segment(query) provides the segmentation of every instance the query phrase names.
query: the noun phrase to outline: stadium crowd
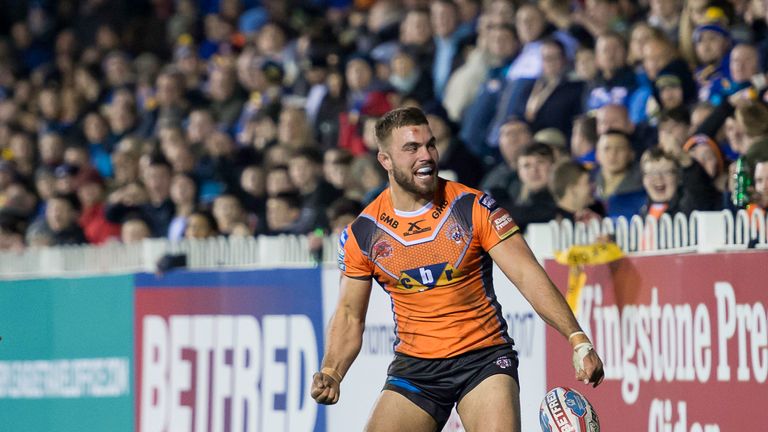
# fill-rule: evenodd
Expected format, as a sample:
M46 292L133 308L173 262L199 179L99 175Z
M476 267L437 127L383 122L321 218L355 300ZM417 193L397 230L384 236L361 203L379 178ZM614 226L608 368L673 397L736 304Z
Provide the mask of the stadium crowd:
M768 109L764 96L768 58L768 2L760 0L513 0L305 0L0 0L0 167L0 250L20 250L28 246L137 241L148 237L193 238L287 233L320 235L340 230L386 186L386 176L377 161L373 126L380 115L403 104L420 106L427 114L439 150L441 175L492 193L521 225L565 218L574 220L732 208L733 163L741 157L753 183L752 208L768 206Z

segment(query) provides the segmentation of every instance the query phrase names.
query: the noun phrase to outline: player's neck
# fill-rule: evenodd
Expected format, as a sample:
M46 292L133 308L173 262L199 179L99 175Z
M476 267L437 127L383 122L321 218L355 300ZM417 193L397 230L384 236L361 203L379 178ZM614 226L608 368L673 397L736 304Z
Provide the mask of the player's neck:
M434 194L424 195L415 194L405 190L399 186L396 182L392 181L390 183L390 195L394 209L404 212L412 212L421 209L434 199Z

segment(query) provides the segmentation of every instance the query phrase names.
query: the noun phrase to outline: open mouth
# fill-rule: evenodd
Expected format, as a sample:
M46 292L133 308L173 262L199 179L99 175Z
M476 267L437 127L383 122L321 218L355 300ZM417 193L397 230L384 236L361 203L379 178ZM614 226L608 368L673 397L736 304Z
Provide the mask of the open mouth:
M434 174L435 170L434 167L430 166L426 166L426 167L419 168L419 169L415 171L414 176L420 179L424 179L431 178Z

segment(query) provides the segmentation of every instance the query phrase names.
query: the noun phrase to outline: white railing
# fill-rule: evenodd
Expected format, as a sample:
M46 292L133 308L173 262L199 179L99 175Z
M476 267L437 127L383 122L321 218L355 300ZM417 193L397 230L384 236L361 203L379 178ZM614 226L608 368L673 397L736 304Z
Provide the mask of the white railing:
M598 238L609 238L616 242L626 253L643 255L654 254L699 252L701 253L745 249L749 247L768 248L768 222L764 211L757 209L750 215L742 209L735 216L729 211L725 210L718 212L694 212L689 218L682 214L677 214L673 217L665 213L659 220L650 217L645 219L636 215L628 220L624 217L575 224L567 220L529 226L526 236L535 254L540 258L552 258L555 251L564 250L573 245L594 243Z
M30 248L22 252L0 252L0 278L25 278L107 273L154 272L159 259L167 254L184 254L187 258L187 269L207 269L221 267L241 267L256 268L308 266L318 264L305 236L283 236L272 237L262 236L254 238L219 238L173 242L162 239L151 239L132 245L113 243L101 246L75 246L44 248ZM727 251L745 249L749 247L768 248L768 222L763 211L757 210L750 216L743 210L734 216L731 212L696 212L689 218L680 213L672 217L666 214L658 221L651 218L644 220L640 217L596 220L588 224L567 222L529 225L526 237L537 257L544 259L554 257L554 252L578 244L589 244L602 237L610 237L628 254L658 254ZM321 262L330 265L336 262L336 240L327 236L323 243Z

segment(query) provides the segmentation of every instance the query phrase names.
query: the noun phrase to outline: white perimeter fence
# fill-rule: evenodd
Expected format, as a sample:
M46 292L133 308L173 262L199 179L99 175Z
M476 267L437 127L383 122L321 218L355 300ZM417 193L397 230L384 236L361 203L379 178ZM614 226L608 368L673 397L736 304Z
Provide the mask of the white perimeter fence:
M321 264L333 264L336 260L336 238L325 238L320 264L310 251L306 237L281 235L246 238L218 238L172 242L162 239L149 239L137 244L128 245L113 243L100 246L76 246L41 248L29 248L21 252L0 252L0 278L21 278L146 271L153 272L159 259L167 254L186 254L188 269L202 269L247 267L251 268L298 267ZM526 238L537 257L542 260L553 257L554 252L579 244L590 244L600 237L609 236L629 255L697 253L746 249L750 247L765 249L768 245L766 213L757 209L750 217L744 210L734 215L730 212L694 212L689 218L680 213L672 217L666 214L659 220L635 216L630 219L622 218L573 224L569 221L530 225L526 233Z

